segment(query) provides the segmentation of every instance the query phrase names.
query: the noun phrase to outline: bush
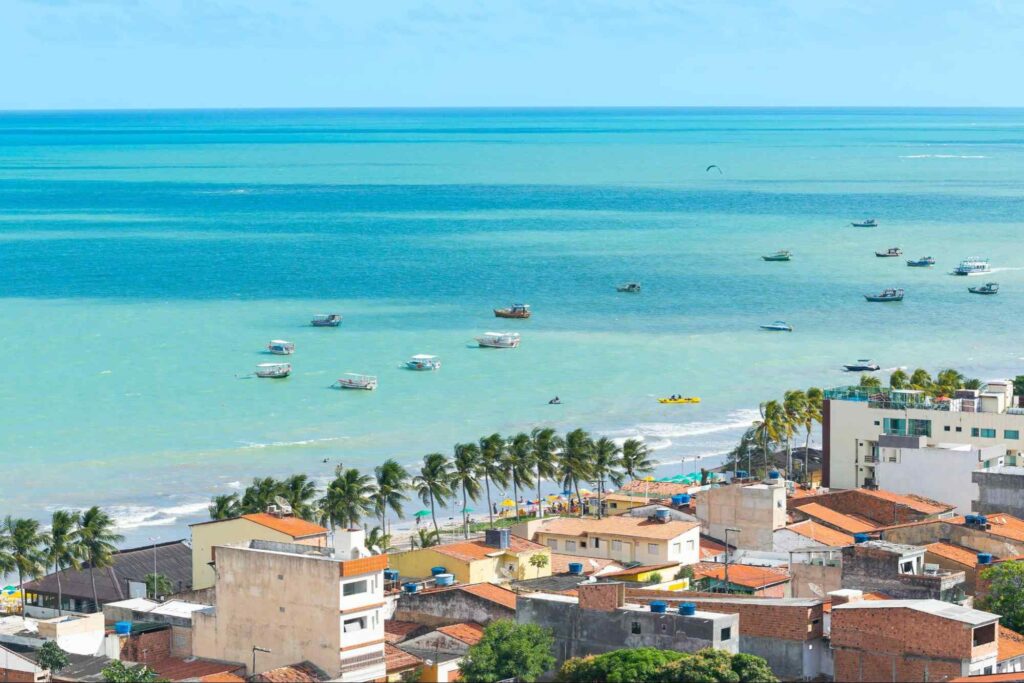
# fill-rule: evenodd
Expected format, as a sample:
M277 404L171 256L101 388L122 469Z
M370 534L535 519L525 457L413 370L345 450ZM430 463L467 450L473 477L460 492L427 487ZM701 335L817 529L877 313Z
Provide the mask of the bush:
M1024 562L1010 561L1000 563L980 571L980 579L989 582L987 594L977 601L978 608L1001 615L1000 624L1015 631L1024 630Z
M509 620L498 620L487 626L480 641L469 648L459 667L461 677L465 680L489 683L511 678L529 683L554 667L556 661L552 653L554 641L550 630L533 624L517 624Z
M760 657L748 654L741 653L732 656L732 670L739 676L740 683L773 683L778 680L764 659Z
M683 653L672 651L666 651L648 647L618 650L600 655L567 660L559 672L557 680L563 683L599 683L603 681L610 683L657 683L663 680L662 673L666 665L685 657Z
M707 648L670 664L663 670L664 680L681 683L740 683L740 677L732 668L732 656L728 652Z
M656 584L660 583L664 580L660 572L653 572L649 577L649 582Z

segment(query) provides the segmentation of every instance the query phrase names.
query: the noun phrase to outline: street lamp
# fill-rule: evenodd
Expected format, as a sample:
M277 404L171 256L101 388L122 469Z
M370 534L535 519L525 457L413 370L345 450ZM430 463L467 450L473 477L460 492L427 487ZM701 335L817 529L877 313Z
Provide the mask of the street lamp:
M729 532L740 533L742 529L734 528L725 528L725 565L724 570L725 592L729 592L729 546Z
M256 676L256 652L267 653L271 653L270 649L257 646L254 645L252 648L252 669L251 676Z

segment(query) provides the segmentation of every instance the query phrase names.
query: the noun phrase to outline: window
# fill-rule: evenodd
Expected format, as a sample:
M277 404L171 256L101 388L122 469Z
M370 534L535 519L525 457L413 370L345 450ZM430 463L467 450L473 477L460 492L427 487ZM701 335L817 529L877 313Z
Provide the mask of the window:
M558 544L557 539L548 539L547 544L548 547L553 550L557 550L558 548Z
M995 641L995 623L973 629L973 644L975 647L993 642Z
M631 634L641 634L641 626L639 622L634 621L631 625Z
M565 548L566 552L572 552L576 550L576 542L572 540L565 540Z
M346 633L358 632L367 628L366 621L366 617L360 617L358 618L351 619L343 621L343 631Z
M900 572L906 574L914 574L914 562L912 561L901 562L900 568Z
M906 435L906 420L898 418L884 418L883 423L883 433L887 435Z
M284 580L284 578L283 574L278 574L277 576L278 580Z
M955 426L955 431L959 433L960 432L962 432L962 427L958 426L956 428Z
M279 608L279 612L281 613L285 613L285 607L281 606Z
M731 636L731 627L726 627L721 629L720 638L721 641L726 641L730 640Z
M672 545L672 550L673 554L678 555L681 551L681 544L677 542ZM692 540L691 542L688 543L692 543Z
M361 580L343 584L342 591L343 596L348 596L355 595L367 592L368 588L366 580Z
M1004 430L1004 437L1002 438L1009 439L1020 439L1019 430Z
M587 542L585 541L580 541L579 545L581 549L582 548L587 548Z
M593 546L595 549L600 547L600 539L596 537L593 540Z
M988 428L983 428L979 431L981 432L981 437L986 438L996 438L996 430Z
M879 426L880 424L881 423L877 420L875 420L874 423L875 426Z
M659 552L659 548L658 544L654 543L648 543L647 549L648 555L657 555Z
M687 550L692 552L695 548L695 541L691 539L692 540L687 540Z
M979 429L977 428L972 428L971 431L971 436L979 436Z
M945 426L944 427L944 431L949 432L951 429L951 427L947 425Z
M911 419L908 422L908 435L913 436L922 436L931 437L931 420Z
M622 542L617 540L611 540L611 550L614 552L620 552L622 548Z

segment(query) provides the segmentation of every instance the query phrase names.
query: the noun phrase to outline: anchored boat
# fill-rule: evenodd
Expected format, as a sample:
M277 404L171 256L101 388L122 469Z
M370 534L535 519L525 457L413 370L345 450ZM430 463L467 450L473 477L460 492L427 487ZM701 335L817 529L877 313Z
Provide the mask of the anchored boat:
M883 252L875 252L876 257L897 257L903 255L901 249L897 247L892 247Z
M342 321L342 315L333 313L331 314L319 314L315 315L310 324L315 327L338 327Z
M376 376L372 376L352 373L346 373L335 382L340 389L374 390L378 387L378 380Z
M991 272L991 268L987 259L976 257L972 257L962 260L954 270L952 274L959 276L972 276Z
M932 267L935 263L935 259L930 256L925 256L927 257L922 257L915 260L908 260L906 264L910 267Z
M257 365L255 373L257 377L264 378L284 378L290 375L292 368L289 363L262 363Z
M852 372L872 372L880 370L880 366L872 360L868 359L858 359L856 363L852 364L847 364L843 366L844 370Z
M878 223L875 219L866 219L860 222L853 222L850 224L854 227L858 227L867 228L877 227Z
M867 294L863 295L868 302L898 302L903 300L904 294L904 289L888 288L876 295Z
M970 293L986 295L993 295L997 293L999 289L999 283L991 282L979 287L969 287L968 290Z
M267 350L271 353L277 355L290 355L294 353L295 349L294 343L282 340L273 340L267 345Z
M616 292L633 293L641 293L641 284L634 282L628 282L630 283L625 283L616 287Z
M412 370L421 371L432 371L440 369L441 365L441 361L436 356L424 354L417 354L405 363L405 367Z
M475 339L480 347L495 348L517 348L520 343L520 335L517 333L503 332L487 332Z
M678 397L658 398L658 402L662 404L696 404L701 402L700 397L686 397L676 396Z
M785 262L790 261L792 257L792 253L787 250L781 250L769 255L762 255L761 257L764 261L773 262Z
M512 304L511 306L501 309L494 309L494 313L495 317L503 318L522 319L528 319L531 315L530 306L526 304Z
M793 332L793 326L783 321L775 321L768 324L763 324L759 326L761 329L771 331L782 331Z

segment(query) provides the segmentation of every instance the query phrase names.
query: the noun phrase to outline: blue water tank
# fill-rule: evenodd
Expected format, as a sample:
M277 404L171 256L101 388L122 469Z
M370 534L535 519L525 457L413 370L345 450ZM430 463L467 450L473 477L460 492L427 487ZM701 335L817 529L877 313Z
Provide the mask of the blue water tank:
M568 564L568 570L570 574L577 575L583 575L583 564L576 562L572 562Z
M432 576L436 576L440 574L444 574L447 573L447 569L442 566L436 566L431 569Z
M679 614L686 616L693 616L696 611L696 604L694 603L684 602L679 605Z
M670 516L670 511L664 508L660 508L655 510L655 518L659 521L664 522L669 520Z
M976 518L976 523L979 525L984 525L988 523L987 517L984 515L977 515Z
M454 584L454 575L447 573L434 575L435 581L436 586L450 586Z
M115 633L119 635L130 635L131 631L132 623L131 621L119 621L115 623Z
M384 569L384 577L386 581L397 581L399 578L399 571L394 569Z
M679 494L681 497L681 505L687 505L691 502L691 498L690 494Z
M406 583L402 585L403 592L404 591L407 593L416 593L420 589L420 585L415 583Z
M780 473L776 470L771 470L769 473L769 479L776 480L774 479L779 479L780 475Z
M966 514L965 517L965 524L972 525L977 523L977 516L973 514Z
M665 613L667 609L667 603L663 601L652 601L650 604L650 611L657 613Z
M977 563L980 565L987 565L992 563L993 558L992 554L988 553L977 553Z
M683 501L685 494L674 494L671 498L672 506L679 506L684 504L684 501Z
M854 533L854 539L855 543L862 543L868 541L870 538L868 534L864 533Z

